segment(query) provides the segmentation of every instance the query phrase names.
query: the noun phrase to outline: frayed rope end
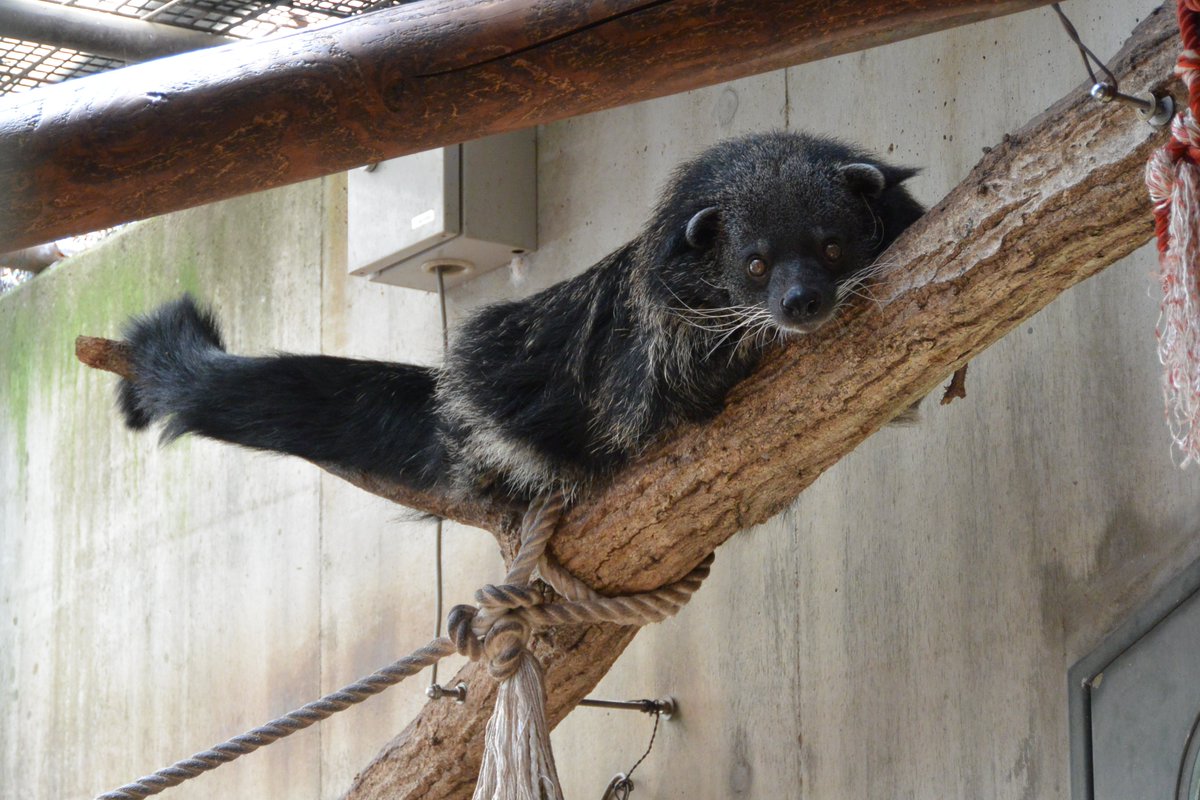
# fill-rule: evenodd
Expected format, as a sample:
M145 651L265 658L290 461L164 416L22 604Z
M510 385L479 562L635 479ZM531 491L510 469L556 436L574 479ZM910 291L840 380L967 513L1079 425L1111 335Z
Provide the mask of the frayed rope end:
M550 732L545 713L545 693L541 666L533 654L524 650L516 671L499 685L493 716L487 725L482 765L473 800L563 800L550 743Z

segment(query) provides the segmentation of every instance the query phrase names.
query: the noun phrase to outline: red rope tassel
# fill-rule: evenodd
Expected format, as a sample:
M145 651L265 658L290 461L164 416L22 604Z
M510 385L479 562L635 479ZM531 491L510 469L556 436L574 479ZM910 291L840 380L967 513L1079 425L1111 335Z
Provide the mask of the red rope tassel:
M1174 71L1189 89L1188 110L1174 119L1171 128L1172 140L1152 155L1146 169L1146 183L1153 203L1163 299L1156 331L1159 356L1164 368L1164 390L1168 421L1175 446L1179 448L1183 465L1200 460L1200 165L1200 86L1195 85L1200 78L1200 0L1178 0L1177 13L1184 49Z

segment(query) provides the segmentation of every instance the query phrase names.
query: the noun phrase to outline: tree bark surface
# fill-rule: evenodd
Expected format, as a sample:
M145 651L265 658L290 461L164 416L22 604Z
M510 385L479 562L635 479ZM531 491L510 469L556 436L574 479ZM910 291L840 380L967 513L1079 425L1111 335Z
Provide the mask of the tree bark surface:
M414 152L713 84L1046 4L1047 0L629 0L425 0L284 36L181 55L0 98L0 252L332 173Z

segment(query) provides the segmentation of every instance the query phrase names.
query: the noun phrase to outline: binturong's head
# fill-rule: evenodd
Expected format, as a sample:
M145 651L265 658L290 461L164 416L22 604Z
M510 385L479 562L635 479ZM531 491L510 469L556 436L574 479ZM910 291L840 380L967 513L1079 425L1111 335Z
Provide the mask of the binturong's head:
M678 169L656 213L650 234L659 243L658 276L675 307L716 331L726 332L739 325L763 333L812 333L832 318L838 307L870 274L870 268L890 243L924 211L901 184L916 171L889 165L870 155L832 140L777 131L730 140L714 146Z

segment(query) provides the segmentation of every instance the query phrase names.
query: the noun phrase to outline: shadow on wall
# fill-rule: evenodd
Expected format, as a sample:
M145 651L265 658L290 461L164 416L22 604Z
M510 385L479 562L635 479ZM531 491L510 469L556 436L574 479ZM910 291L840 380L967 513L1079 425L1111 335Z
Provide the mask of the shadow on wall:
M1175 577L1182 567L1200 558L1200 500L1166 523L1155 523L1127 504L1117 509L1097 541L1088 573L1082 578L1071 575L1059 561L1045 567L1041 576L1042 629L1052 650L1061 648L1068 666L1084 656Z

